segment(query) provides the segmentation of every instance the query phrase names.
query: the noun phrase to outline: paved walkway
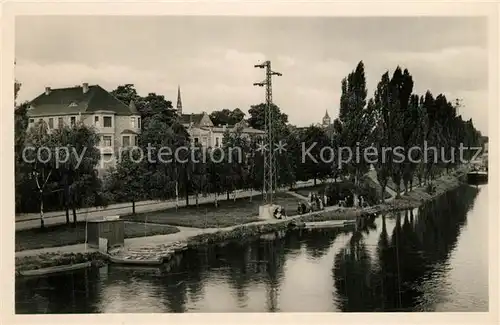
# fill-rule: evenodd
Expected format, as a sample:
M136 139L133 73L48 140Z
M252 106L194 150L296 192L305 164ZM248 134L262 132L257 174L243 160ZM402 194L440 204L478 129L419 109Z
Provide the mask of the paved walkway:
M77 216L78 220L94 220L106 216L124 215L132 213L132 203L121 203L111 205L106 208L94 208L77 210ZM175 208L175 200L167 201L144 201L136 203L136 213L157 211L171 208ZM34 213L16 216L16 222L15 227L16 231L36 228L40 227L40 219L39 214ZM44 214L44 221L46 226L66 223L65 211L57 211ZM245 197L249 197L253 195L259 195L260 193L255 191L237 191L237 198ZM209 195L206 197L199 197L198 204L214 202L215 195ZM311 179L310 181L298 182L295 187L298 188L311 186L315 183ZM179 198L179 207L185 206L185 198ZM219 195L217 200L222 201L227 199L227 195ZM190 198L190 203L194 204L195 200L194 196ZM70 221L73 217L70 211Z

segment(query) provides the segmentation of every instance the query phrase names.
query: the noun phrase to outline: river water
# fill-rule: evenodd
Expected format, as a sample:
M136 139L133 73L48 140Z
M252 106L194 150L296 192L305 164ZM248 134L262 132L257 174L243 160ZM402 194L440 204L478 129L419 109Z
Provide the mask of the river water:
M419 209L376 217L373 222L356 229L298 230L264 236L186 252L175 264L160 268L126 267L113 265L52 276L16 280L16 313L210 312L317 312L424 311L488 311L488 186L484 185L478 187L464 186Z

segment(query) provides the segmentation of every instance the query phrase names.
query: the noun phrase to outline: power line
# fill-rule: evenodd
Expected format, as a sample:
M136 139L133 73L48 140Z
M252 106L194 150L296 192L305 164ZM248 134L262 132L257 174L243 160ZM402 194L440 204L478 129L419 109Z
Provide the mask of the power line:
M272 75L281 76L283 74L271 70L271 62L268 60L261 64L258 64L253 67L257 68L266 69L266 79L262 82L258 83L254 83L254 86L266 87L266 105L264 113L265 117L265 126L266 138L264 141L263 153L264 159L264 180L263 184L264 200L266 204L273 204L273 194L276 188L276 178L277 176L275 172L276 168L275 163L276 163L274 155L274 119L272 105Z

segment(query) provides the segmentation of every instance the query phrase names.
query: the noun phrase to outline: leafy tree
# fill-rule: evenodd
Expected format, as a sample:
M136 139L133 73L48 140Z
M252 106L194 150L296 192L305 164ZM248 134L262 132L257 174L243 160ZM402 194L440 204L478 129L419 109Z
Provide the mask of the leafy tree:
M193 149L192 156L195 158L190 161L191 187L195 194L196 206L198 206L198 199L200 193L206 193L208 190L208 175L206 155L206 149L199 144L196 144Z
M409 102L413 89L413 79L406 68L403 73L399 65L394 72L393 76L390 82L390 98L392 102L390 114L392 121L392 126L390 130L392 134L391 141L392 148L401 147L404 149L409 148L411 144L413 132L413 127L410 127L414 120L405 117L412 116L409 112ZM404 163L407 159L402 162L398 161L393 156L392 161L392 175L391 175L396 187L396 197L399 197L400 193L400 189L404 168Z
M132 213L135 214L135 203L142 199L146 196L144 190L148 185L148 179L144 179L146 162L138 150L128 148L121 153L121 158L118 162L115 170L112 170L107 176L107 190L112 194L114 199L119 201L132 202Z
M391 171L391 157L387 157L383 151L384 146L385 147L391 148L392 138L391 129L392 125L392 121L390 117L390 107L391 103L389 95L390 93L390 81L388 71L382 75L380 83L379 81L374 97L374 109L376 121L375 142L378 156L376 161L375 168L377 175L377 179L381 187L381 200L384 200L385 191Z
M208 185L209 191L215 195L214 204L216 208L218 205L218 196L225 191L224 184L224 164L222 163L224 160L224 153L223 148L219 147L217 148L207 148L208 159L207 170Z
M307 156L301 162L300 167L303 179L314 179L314 184L316 185L317 180L327 178L331 171L331 165L328 161L332 158L329 152L322 149L330 146L330 142L322 128L315 126L310 126L301 133L301 142L305 148L305 152L312 146L314 147L309 151L314 160Z
M359 148L359 152L363 152L365 148L371 144L371 136L374 125L374 121L372 108L366 107L367 101L367 92L365 75L363 62L360 61L355 70L342 80L342 92L340 100L340 111L338 123L340 123L342 132L339 138L342 145L350 147L354 156L346 166L349 173L353 176L355 184L358 184L362 174L367 171L369 166L362 157L357 157L357 151L353 149Z
M58 178L63 189L63 195L64 205L66 212L66 222L69 223L69 208L70 204L73 214L73 223L76 225L77 220L76 209L80 207L85 207L89 204L104 204L105 200L101 196L99 199L100 188L101 184L95 179L97 176L95 170L100 160L100 151L97 147L99 142L99 136L94 128L86 126L83 122L79 122L72 126L66 126L52 130L51 137L58 143L68 151L60 150L58 153L60 163L57 167Z
M248 163L247 156L249 152L249 141L242 132L242 126L232 131L226 131L223 138L224 166L224 174L225 176L223 182L227 194L227 198L229 201L229 193L232 192L239 188L243 188L248 176Z
M253 105L249 110L249 114L250 116L247 121L250 126L256 129L263 130L265 129L265 112L267 109L267 105L264 103L262 103L257 105ZM273 111L273 115L276 125L286 125L288 122L288 115L280 111L279 107L272 103L271 108Z
M48 126L43 120L38 122L32 127L28 131L26 138L26 143L25 148L30 150L24 151L26 167L28 171L28 178L35 182L39 200L40 222L41 228L45 228L44 219L44 195L53 187L52 176L56 169L56 148L58 148L60 144L56 142L56 138L49 134L48 130Z
M243 113L239 108L237 108L233 110L225 109L217 111L214 111L209 115L214 125L234 125L244 119L245 115L244 111Z

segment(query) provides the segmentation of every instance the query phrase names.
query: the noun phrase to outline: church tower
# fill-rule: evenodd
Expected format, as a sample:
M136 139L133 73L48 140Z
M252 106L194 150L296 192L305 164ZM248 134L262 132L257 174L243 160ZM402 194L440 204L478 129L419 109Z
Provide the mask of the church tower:
M331 124L331 120L329 116L328 111L326 111L324 116L322 122L323 127L326 127L330 125Z
M178 86L177 102L176 105L177 113L178 115L182 115L182 106L181 95L180 86Z

